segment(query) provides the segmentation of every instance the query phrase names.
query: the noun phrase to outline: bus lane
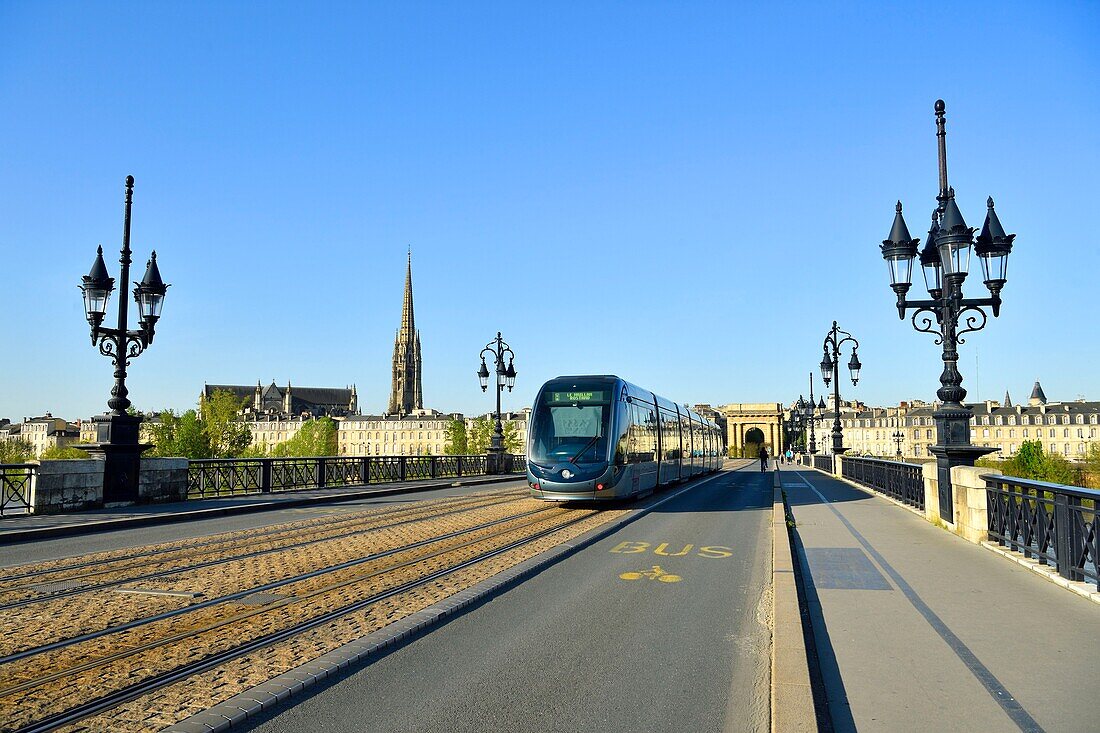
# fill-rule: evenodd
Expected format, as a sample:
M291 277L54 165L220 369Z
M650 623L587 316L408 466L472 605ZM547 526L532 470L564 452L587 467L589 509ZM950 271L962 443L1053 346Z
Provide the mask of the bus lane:
M752 471L732 471L696 483L642 517L491 600L290 707L266 712L249 729L264 731L300 731L323 717L327 730L418 731L570 731L581 730L714 731L767 730L769 723L769 616L771 475Z

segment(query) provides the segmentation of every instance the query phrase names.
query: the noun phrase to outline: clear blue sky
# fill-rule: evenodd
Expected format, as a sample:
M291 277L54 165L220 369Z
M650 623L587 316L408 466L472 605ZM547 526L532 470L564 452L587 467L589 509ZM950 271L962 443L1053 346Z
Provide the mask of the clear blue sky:
M784 401L797 397L820 358L820 341L834 317L861 339L864 379L849 395L877 404L934 396L940 370L939 347L897 318L879 249L900 197L914 235L923 237L937 187L932 102L947 100L949 173L967 223L980 227L988 194L1015 240L1002 316L963 346L961 366L971 397L1025 397L1038 376L1052 399L1100 398L1095 287L1100 264L1095 224L1100 164L1100 6L1088 3L891 4L455 3L0 3L0 141L0 291L3 295L0 415L17 419L49 410L73 419L103 411L112 380L110 363L90 348L78 285L101 242L117 278L124 177L136 176L133 240L136 281L152 247L171 284L155 345L131 365L130 394L138 408L192 407L203 383L287 382L308 386L357 384L364 412L386 408L393 335L399 323L406 246L412 245L417 319L423 344L425 402L436 409L480 413L491 405L476 385L477 352L499 329L516 349L519 379L505 407L527 405L543 380L562 373L616 373L679 402ZM978 277L971 277L969 294L985 294Z

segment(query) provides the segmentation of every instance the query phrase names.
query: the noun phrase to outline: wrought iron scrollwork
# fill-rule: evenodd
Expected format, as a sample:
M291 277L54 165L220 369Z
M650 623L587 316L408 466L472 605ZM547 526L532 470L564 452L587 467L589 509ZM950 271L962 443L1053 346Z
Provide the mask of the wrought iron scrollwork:
M942 330L939 326L939 315L933 308L925 307L921 307L915 310L911 318L912 325L917 332L928 333L936 336L935 345L942 345L944 337ZM934 316L936 325L933 327L933 318Z
M965 339L961 338L965 334L981 330L986 325L987 317L984 311L979 307L973 305L969 305L962 308L958 313L955 320L957 329L960 322L966 324L964 328L957 331L956 340L960 344L965 343ZM964 313L968 315L963 319Z

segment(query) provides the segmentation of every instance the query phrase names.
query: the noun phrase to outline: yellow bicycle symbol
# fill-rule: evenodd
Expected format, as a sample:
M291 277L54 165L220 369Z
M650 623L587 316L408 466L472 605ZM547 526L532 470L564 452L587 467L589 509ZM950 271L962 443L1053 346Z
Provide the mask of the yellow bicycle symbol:
M618 576L622 579L631 581L646 578L653 580L657 580L661 582L672 583L681 581L682 577L678 575L668 573L661 569L659 565L654 565L651 570L645 571L630 571L622 573Z

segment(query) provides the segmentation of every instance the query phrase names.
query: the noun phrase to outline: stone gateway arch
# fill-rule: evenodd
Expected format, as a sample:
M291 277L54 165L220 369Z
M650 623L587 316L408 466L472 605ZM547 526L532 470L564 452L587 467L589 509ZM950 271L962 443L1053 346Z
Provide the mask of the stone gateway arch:
M762 437L762 443L772 456L782 449L784 436L783 432L784 412L782 403L732 403L715 408L726 418L727 443L732 456L741 456L743 447L749 442L757 442L751 439ZM759 431L759 436L753 431Z

